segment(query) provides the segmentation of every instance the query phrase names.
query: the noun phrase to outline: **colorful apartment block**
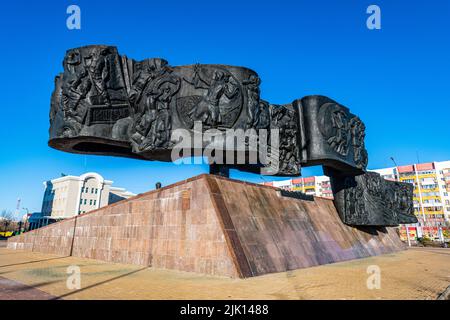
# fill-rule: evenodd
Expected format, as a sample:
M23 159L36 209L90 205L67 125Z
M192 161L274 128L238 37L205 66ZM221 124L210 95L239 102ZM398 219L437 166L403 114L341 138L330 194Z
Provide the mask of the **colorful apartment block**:
M293 179L278 181L266 182L262 184L269 185L275 187L292 191L299 191L308 195L330 198L333 198L329 177L325 176L312 176L310 177L304 177Z

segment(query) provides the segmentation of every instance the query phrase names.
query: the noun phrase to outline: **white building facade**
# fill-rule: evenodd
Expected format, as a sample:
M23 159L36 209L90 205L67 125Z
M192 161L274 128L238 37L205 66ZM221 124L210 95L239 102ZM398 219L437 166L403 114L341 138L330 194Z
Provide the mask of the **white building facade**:
M73 176L69 175L44 182L45 190L42 207L41 214L37 221L30 222L30 229L36 228L64 219L88 212L118 201L134 196L134 194L122 188L112 187L113 181L107 180L97 173L93 172L89 172L79 176Z

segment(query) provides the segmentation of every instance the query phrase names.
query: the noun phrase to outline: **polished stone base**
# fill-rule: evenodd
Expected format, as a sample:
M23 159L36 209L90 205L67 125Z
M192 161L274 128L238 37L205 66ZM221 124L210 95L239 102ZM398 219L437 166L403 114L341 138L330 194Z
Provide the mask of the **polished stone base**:
M394 228L377 227L353 228L342 223L331 199L296 197L288 193L283 193L272 187L243 182L213 175L201 175L157 190L151 191L80 216L50 225L9 239L8 248L103 260L112 262L138 264L154 267L233 277L249 277L394 252L405 249Z

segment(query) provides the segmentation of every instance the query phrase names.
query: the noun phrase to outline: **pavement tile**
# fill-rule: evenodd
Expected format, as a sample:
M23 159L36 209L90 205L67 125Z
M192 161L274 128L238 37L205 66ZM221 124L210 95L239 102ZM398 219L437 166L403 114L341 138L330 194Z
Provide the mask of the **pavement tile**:
M396 253L354 260L244 279L236 279L218 276L207 276L194 273L152 268L126 264L110 263L102 261L0 248L0 299L189 299L399 299L403 300L416 299L435 299L450 286L450 249L428 248L414 248ZM74 265L79 266L81 271L81 289L73 290L67 289L68 267ZM369 276L367 272L368 266L379 266L381 273L381 289L367 289L367 281ZM207 260L201 260L201 268L222 272L230 267L224 259L224 265L214 264ZM175 263L174 257L165 257L165 263ZM195 260L182 262L193 265Z

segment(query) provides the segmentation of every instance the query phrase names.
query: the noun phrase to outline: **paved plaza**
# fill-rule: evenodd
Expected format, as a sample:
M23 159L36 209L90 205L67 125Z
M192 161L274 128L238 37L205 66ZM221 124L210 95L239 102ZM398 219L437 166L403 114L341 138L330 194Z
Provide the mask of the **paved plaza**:
M156 269L131 265L106 263L101 261L51 255L0 248L0 299L403 299L437 299L450 285L450 249L414 248L398 253L273 274L246 279L234 279L223 277L205 276L193 273ZM70 275L67 271L69 266L79 266L81 273L81 289L68 289L67 280ZM367 280L371 275L367 273L369 265L379 267L380 273L380 289L368 289Z

